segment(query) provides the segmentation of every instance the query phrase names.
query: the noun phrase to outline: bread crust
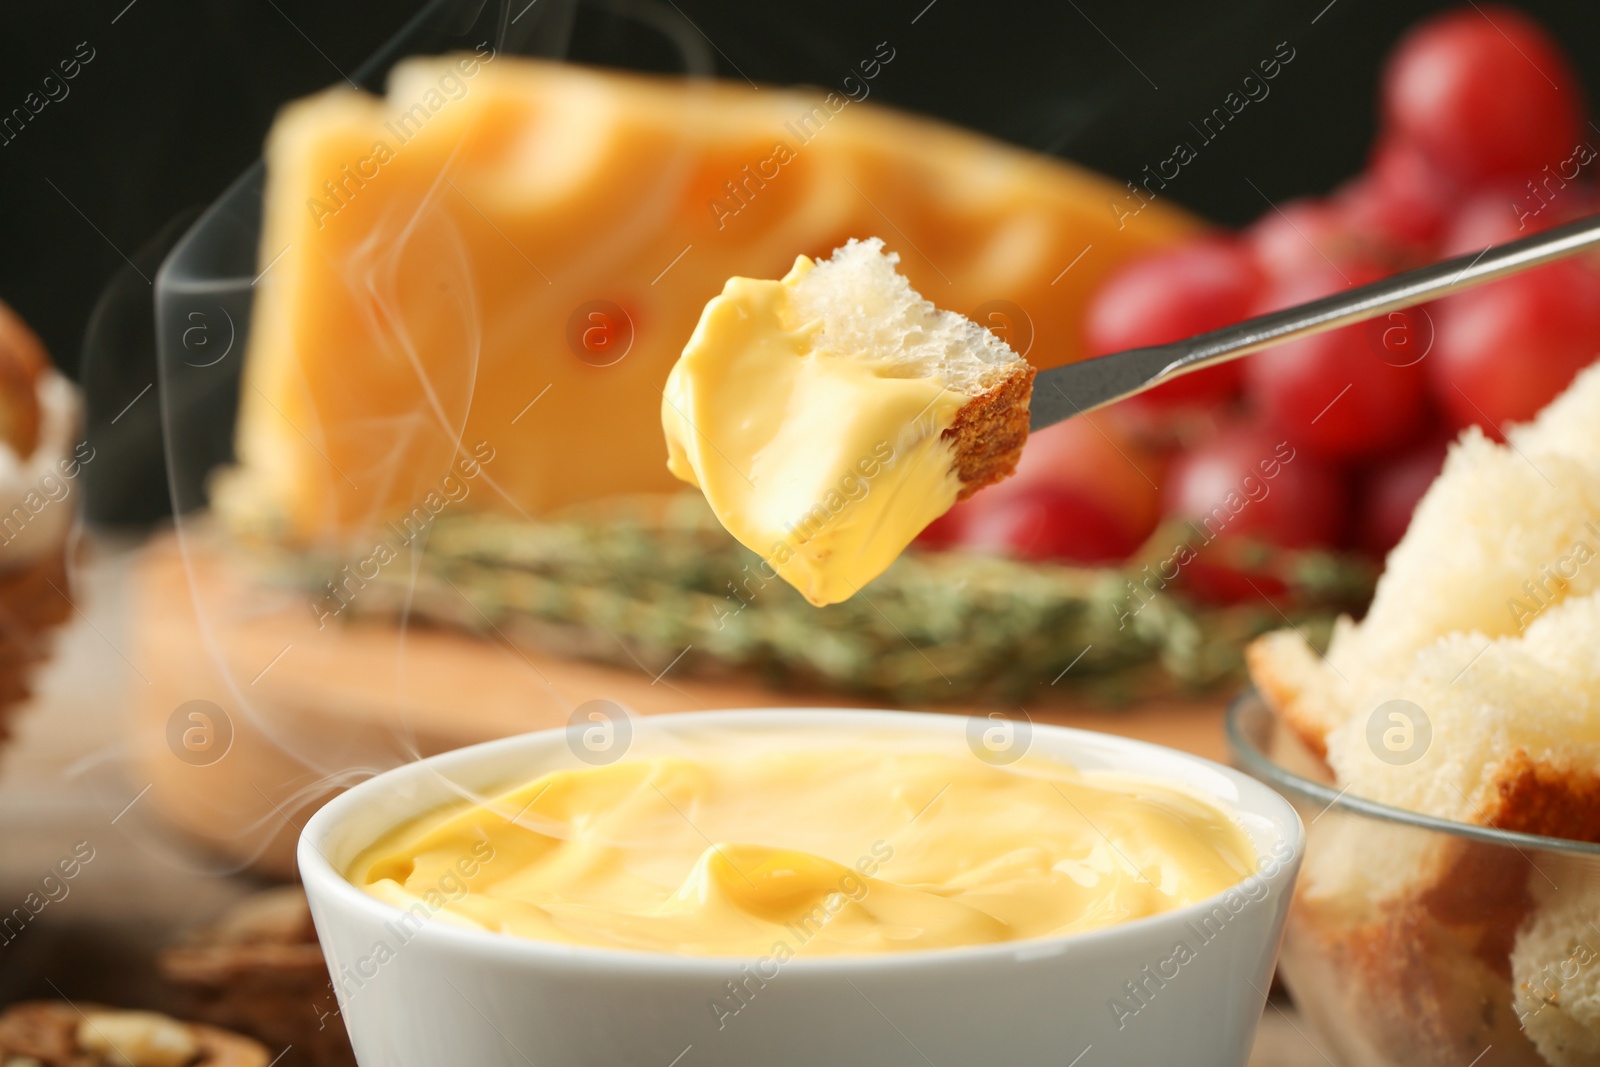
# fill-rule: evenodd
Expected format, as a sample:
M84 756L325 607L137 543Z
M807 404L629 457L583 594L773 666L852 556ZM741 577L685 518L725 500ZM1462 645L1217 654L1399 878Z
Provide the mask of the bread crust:
M1588 842L1600 842L1600 775L1590 769L1569 765L1536 762L1525 750L1518 748L1496 769L1493 782L1492 809L1484 813L1483 824L1503 830Z
M1328 724L1305 708L1301 699L1303 688L1303 671L1286 661L1280 641L1300 639L1291 631L1277 631L1255 639L1245 648L1245 658L1251 680L1267 705L1316 758L1326 763Z
M1031 393L1036 371L1031 365L1023 364L998 385L976 396L958 410L951 426L941 436L952 443L955 454L955 470L961 482L958 500L965 499L978 490L1002 480L1014 473L1029 431Z

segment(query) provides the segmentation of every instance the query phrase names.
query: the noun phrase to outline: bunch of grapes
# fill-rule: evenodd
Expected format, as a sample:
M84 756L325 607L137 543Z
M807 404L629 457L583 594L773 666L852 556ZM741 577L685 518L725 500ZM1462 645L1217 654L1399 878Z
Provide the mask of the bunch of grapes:
M1111 408L1046 430L1031 440L1016 478L965 502L928 531L924 542L1083 564L1119 563L1142 546L1164 518L1189 520L1201 533L1189 587L1201 597L1230 600L1242 591L1227 562L1253 543L1289 549L1331 549L1383 555L1400 537L1419 498L1438 471L1449 439L1470 424L1499 439L1507 425L1530 418L1600 354L1600 268L1575 257L1415 309L1292 343L1237 361L1191 374ZM1448 256L1473 254L1597 210L1591 173L1598 168L1580 82L1562 49L1542 27L1515 10L1476 4L1429 19L1400 42L1383 72L1381 130L1365 170L1329 195L1276 205L1242 233L1206 236L1125 266L1095 293L1083 328L1090 355L1169 342Z

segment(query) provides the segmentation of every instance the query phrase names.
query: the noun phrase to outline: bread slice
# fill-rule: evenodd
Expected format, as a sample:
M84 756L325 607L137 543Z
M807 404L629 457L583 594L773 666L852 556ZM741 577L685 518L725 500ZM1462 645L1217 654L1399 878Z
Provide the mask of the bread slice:
M1489 638L1517 633L1562 599L1600 589L1600 549L1600 412L1595 410L1586 434L1580 410L1600 409L1600 377L1590 372L1542 418L1514 437L1541 451L1496 444L1473 427L1452 446L1443 470L1419 504L1406 535L1390 554L1367 615L1359 624L1341 619L1323 663L1292 631L1261 638L1248 653L1252 676L1268 701L1313 748L1322 746L1327 733L1363 710L1354 685L1403 676L1419 652L1450 633L1477 633Z
M1595 924L1600 912L1600 867L1593 859L1540 856L1539 861L1550 881L1534 879L1540 900L1519 933L1510 956L1516 1011L1524 1030L1546 1062L1557 1067L1588 1067L1600 1061L1600 933Z
M1467 823L1575 840L1600 841L1600 645L1592 639L1600 629L1600 593L1562 603L1537 619L1524 635L1489 639L1477 634L1453 634L1421 652L1404 678L1367 687L1365 701L1375 707L1384 699L1410 699L1428 718L1433 738L1419 758L1400 764L1384 760L1365 715L1355 717L1329 734L1328 762L1349 791L1394 806ZM1332 817L1317 830L1324 836L1348 825L1348 833L1311 849L1306 878L1308 896L1347 898L1347 907L1360 908L1376 901L1407 902L1450 924L1481 924L1504 932L1514 930L1531 904L1525 889L1542 881L1513 850L1440 834Z
M821 322L819 345L836 354L889 367L891 376L936 379L953 391L969 398L942 436L953 445L955 468L962 485L960 499L1013 473L1027 437L1034 368L992 332L958 313L940 309L915 291L907 278L898 272L899 253L887 252L881 238L849 241L802 276L794 287L792 301L802 321Z
M1291 631L1268 635L1251 646L1248 661L1258 689L1292 729L1324 754L1338 784L1353 795L1456 821L1575 840L1600 841L1600 373L1589 369L1532 423L1511 429L1503 446L1470 429L1455 445L1388 563L1368 614L1360 623L1340 619L1325 658ZM1384 1058L1422 1062L1465 1062L1524 1045L1519 1026L1550 1064L1595 1063L1600 1056L1600 932L1594 924L1600 893L1592 871L1556 870L1556 857L1331 811L1312 826L1292 937L1316 945L1310 956L1327 971L1317 996L1337 987L1367 1035L1378 1034ZM1386 701L1409 701L1432 737L1411 759L1385 749ZM1580 937L1589 948L1581 968L1572 961Z
M1491 639L1479 634L1453 634L1424 649L1402 676L1360 686L1362 705L1378 708L1389 700L1407 700L1427 718L1432 739L1415 759L1397 761L1375 738L1370 714L1356 714L1328 735L1328 759L1340 783L1353 793L1397 807L1467 823L1582 840L1600 840L1600 670L1600 654L1546 656L1546 647L1562 645L1545 634L1600 625L1600 595L1563 603L1540 620L1535 642L1516 636ZM1378 723L1379 736L1389 724Z

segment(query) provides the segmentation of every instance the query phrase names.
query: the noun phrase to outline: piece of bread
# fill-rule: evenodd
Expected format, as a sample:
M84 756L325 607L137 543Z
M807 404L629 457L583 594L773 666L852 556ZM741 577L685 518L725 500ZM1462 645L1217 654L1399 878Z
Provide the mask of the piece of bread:
M1600 378L1586 372L1579 394L1559 400L1519 437L1539 446L1570 449L1564 452L1528 451L1491 442L1474 428L1467 430L1451 449L1442 472L1420 502L1404 538L1390 554L1367 615L1360 623L1340 621L1323 663L1293 631L1260 638L1248 654L1252 675L1266 699L1313 748L1324 746L1326 735L1347 719L1372 709L1362 706L1358 689L1403 675L1420 651L1449 634L1476 632L1490 638L1519 632L1539 615L1567 597L1600 589L1600 566L1587 565L1600 551L1600 411L1585 438L1578 412L1592 387L1600 402Z
M1527 455L1564 455L1600 469L1600 361L1580 373L1562 394L1544 408L1531 423L1508 427L1507 434L1510 445Z
M1317 928L1317 952L1336 970L1367 1030L1398 1050L1423 1033L1426 1045L1410 1049L1409 1062L1436 1063L1431 1047L1475 1055L1489 1044L1508 1051L1520 1044L1517 1021L1551 1064L1594 1063L1600 999L1589 999L1600 978L1589 976L1553 995L1545 971L1559 964L1560 926L1570 933L1600 915L1600 899L1539 922L1535 899L1554 882L1565 892L1581 892L1580 874L1552 868L1553 857L1331 811L1311 827L1301 891L1301 924ZM1327 758L1339 783L1353 794L1463 822L1572 839L1600 841L1600 593L1562 601L1539 615L1522 634L1491 639L1475 633L1451 634L1422 650L1399 680L1354 680L1363 708L1390 699L1411 700L1427 717L1433 738L1418 760L1396 763L1385 761L1364 713L1353 717L1329 733ZM1507 970L1520 970L1514 1012ZM1592 943L1600 947L1600 931L1589 928ZM1589 963L1600 975L1600 954Z
M849 241L820 263L801 254L781 281L734 277L708 304L660 393L668 470L704 492L714 514L729 532L816 606L843 602L885 571L918 535L960 499L1014 472L1027 436L1034 369L994 334L958 314L934 307L895 269L899 259L875 239Z
M1030 400L1035 369L993 333L955 312L941 310L914 290L908 279L896 270L900 255L885 252L883 240L875 237L863 240L852 239L804 275L794 287L792 301L801 321L821 321L820 343L833 352L891 365L897 377L937 379L953 391L970 398L942 436L952 444L962 498L1013 473L1028 434Z
M1547 454L1531 457L1489 440L1473 427L1451 448L1444 469L1419 503L1405 536L1390 554L1366 616L1340 647L1330 647L1330 662L1349 678L1360 672L1390 676L1403 670L1417 651L1448 633L1477 632L1491 637L1519 632L1529 619L1564 596L1600 588L1600 568L1578 569L1571 581L1544 574L1581 542L1600 544L1600 483L1589 466L1569 456ZM1524 584L1541 582L1537 603ZM1517 611L1512 601L1527 601L1528 612Z
M1516 1011L1524 1030L1547 1062L1555 1067L1587 1067L1600 1062L1600 931L1595 927L1600 914L1600 885L1595 882L1600 866L1592 860L1540 856L1538 861L1550 880L1534 879L1541 900L1519 932L1510 956Z
M182 1022L153 1012L120 1010L82 1002L33 1001L13 1004L0 1014L0 1064L20 1063L32 1067L266 1067L271 1060L265 1047L250 1039L209 1026Z
M1348 1063L1395 1062L1446 1067L1467 1063L1492 1044L1509 1063L1537 1063L1518 1031L1517 1014L1512 1008L1509 955L1515 933L1533 905L1529 885L1543 879L1509 847L1484 844L1406 825L1329 810L1308 824L1307 850L1284 948L1283 972L1298 1001L1322 1036L1338 1035L1334 1046Z
M1355 794L1401 808L1468 823L1579 840L1600 840L1600 648L1573 644L1600 631L1600 593L1559 603L1531 624L1526 634L1492 639L1476 633L1453 634L1424 649L1398 678L1359 685L1363 705L1377 708L1388 700L1408 700L1426 716L1432 736L1424 752L1411 761L1397 760L1375 741L1369 714L1356 714L1329 734L1327 758L1341 784Z
M42 341L13 309L0 300L0 441L10 446L20 460L28 457L39 443L41 411L38 395L39 379L51 365Z
M1327 751L1326 737L1344 720L1344 693L1329 678L1336 678L1320 654L1308 644L1297 630L1286 629L1268 633L1250 643L1245 650L1245 657L1252 681L1266 702L1315 756L1325 759ZM1335 641L1339 631L1353 625L1347 617L1340 617L1335 624Z
M1325 917L1342 916L1341 922L1370 922L1392 911L1416 910L1458 931L1459 936L1482 948L1487 963L1503 967L1513 934L1531 907L1528 864L1507 862L1509 849L1397 823L1381 822L1340 813L1327 813L1308 829L1307 853L1299 884L1299 900Z
M1256 686L1288 726L1327 761L1337 784L1349 794L1455 821L1583 841L1600 841L1600 372L1589 369L1532 423L1510 429L1508 445L1496 445L1474 429L1462 434L1388 562L1368 614L1360 623L1340 619L1325 658L1289 630L1257 640L1247 655ZM1352 1063L1378 1058L1417 1064L1475 1062L1491 1047L1508 1062L1537 1062L1530 1039L1550 1064L1596 1063L1600 1050L1600 951L1585 963L1594 970L1551 982L1550 971L1568 965L1576 936L1600 950L1600 889L1589 870L1558 870L1560 858L1331 811L1310 826L1307 858L1285 955L1303 957L1290 970L1322 967L1308 1011L1339 989L1344 1003L1323 1022L1353 1029ZM1416 753L1390 747L1384 734L1403 726L1388 701L1409 701Z
M1404 1063L1416 1067L1457 1067L1477 1063L1525 1064L1533 1061L1519 1033L1502 949L1497 966L1486 960L1478 928L1446 925L1415 901L1390 902L1358 916L1300 903L1290 917L1283 950L1285 981L1321 1042L1344 1064Z
M1330 811L1308 829L1308 848L1298 886L1299 897L1321 908L1356 918L1368 915L1376 906L1417 898L1438 882L1452 865L1454 854L1432 835L1400 823L1375 823ZM1383 855L1383 863L1369 862L1372 855Z

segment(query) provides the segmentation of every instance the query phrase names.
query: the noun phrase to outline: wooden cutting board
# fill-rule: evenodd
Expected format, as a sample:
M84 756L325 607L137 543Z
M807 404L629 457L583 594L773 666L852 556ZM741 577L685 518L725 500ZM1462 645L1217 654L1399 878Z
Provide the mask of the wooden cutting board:
M563 726L573 708L591 699L610 699L640 714L764 706L850 706L859 700L780 691L748 680L708 680L598 665L456 632L366 623L319 625L303 594L262 586L199 533L154 538L132 568L130 631L151 685L138 687L132 740L136 763L151 783L149 799L171 824L210 848L266 875L292 877L294 838L312 811L340 789L407 760L503 736ZM1225 759L1220 704L1165 702L1112 711L1047 697L1025 707L1032 720L1100 730L1163 744L1221 761ZM968 713L982 709L945 706L933 710Z

